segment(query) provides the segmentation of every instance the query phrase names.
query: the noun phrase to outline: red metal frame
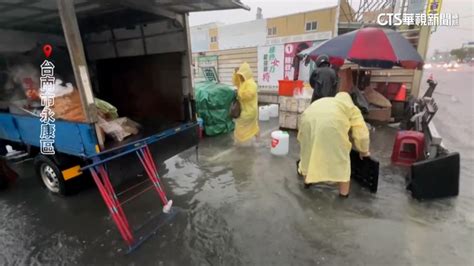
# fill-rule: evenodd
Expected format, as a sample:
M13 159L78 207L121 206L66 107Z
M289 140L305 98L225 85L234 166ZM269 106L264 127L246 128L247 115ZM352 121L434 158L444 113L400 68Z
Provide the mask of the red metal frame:
M89 169L93 178L108 209L123 239L129 247L131 249L137 243L133 235L133 229L130 225L126 216L122 208L123 204L129 201L133 198L135 198L152 188L157 192L164 206L167 206L169 202L167 198L153 158L148 146L145 145L135 151L149 178L153 185L144 189L128 199L126 201L120 202L111 182L108 172L105 166L105 162L96 164L94 167L90 167Z

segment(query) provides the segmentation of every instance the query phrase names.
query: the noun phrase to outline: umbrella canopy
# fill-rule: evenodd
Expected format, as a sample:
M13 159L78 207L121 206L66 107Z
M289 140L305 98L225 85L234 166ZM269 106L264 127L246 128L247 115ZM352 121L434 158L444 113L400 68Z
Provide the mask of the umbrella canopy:
M410 69L421 69L423 65L423 60L411 43L398 33L393 30L369 27L347 33L334 38L314 47L302 51L299 56L309 55L314 61L318 55L326 54L335 62L342 62L346 59L364 67L372 67L391 68L394 66L399 66Z

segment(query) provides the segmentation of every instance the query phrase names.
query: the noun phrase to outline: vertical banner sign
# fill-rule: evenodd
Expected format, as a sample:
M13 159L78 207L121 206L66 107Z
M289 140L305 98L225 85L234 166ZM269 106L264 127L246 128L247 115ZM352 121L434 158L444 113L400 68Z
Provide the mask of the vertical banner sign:
M283 53L284 45L270 45L268 46L258 46L258 82L259 88L268 89L278 89L278 80L283 79Z
M45 155L54 155L55 153L54 147L55 137L55 119L54 117L55 113L51 109L54 104L54 100L55 96L54 92L55 86L55 78L54 69L55 67L52 61L45 59L40 66L41 70L40 85L40 92L41 106L43 106L43 109L40 114L40 120L41 124L40 131L40 152ZM47 59L51 56L52 50L52 46L48 44L43 46L43 51Z
M427 14L430 15L430 14L435 15L439 15L441 10L441 8L442 0L428 0L427 10Z
M312 47L313 43L312 41L304 41L306 42L301 42L289 43L285 44L284 53L284 79L293 80L294 74L295 69L298 67L294 65L294 59L297 54L306 49Z

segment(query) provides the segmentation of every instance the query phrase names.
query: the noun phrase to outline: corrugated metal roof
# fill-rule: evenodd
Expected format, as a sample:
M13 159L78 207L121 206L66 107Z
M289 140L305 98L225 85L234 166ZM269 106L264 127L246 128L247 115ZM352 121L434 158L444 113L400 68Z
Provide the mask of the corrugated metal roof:
M133 25L141 23L148 23L161 20L167 18L173 18L174 13L185 13L190 12L240 8L249 9L238 0L123 0L119 1L109 0L74 0L77 15L81 30L85 32L93 32L107 28L124 27L128 25ZM61 32L61 26L58 12L56 4L56 0L0 0L0 28L27 31L56 33Z

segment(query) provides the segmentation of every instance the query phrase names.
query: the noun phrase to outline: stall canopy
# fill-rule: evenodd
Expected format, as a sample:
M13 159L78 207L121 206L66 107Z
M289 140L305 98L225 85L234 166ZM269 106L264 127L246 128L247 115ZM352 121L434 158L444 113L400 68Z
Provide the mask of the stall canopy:
M298 54L299 57L309 57L314 60L320 55L325 54L329 56L332 64L343 64L345 59L365 67L372 67L391 68L394 66L398 66L409 69L421 69L423 65L423 60L411 43L407 40L398 32L388 29L368 27L340 35L317 46L305 50ZM337 59L339 62L332 62Z
M74 0L75 8L82 32L92 32L104 30L104 28L116 28L168 19L179 21L177 14L192 12L242 8L248 10L250 9L238 0L121 0ZM50 33L61 33L61 23L57 8L57 0L19 0L15 1L7 0L0 0L0 29L6 29Z

